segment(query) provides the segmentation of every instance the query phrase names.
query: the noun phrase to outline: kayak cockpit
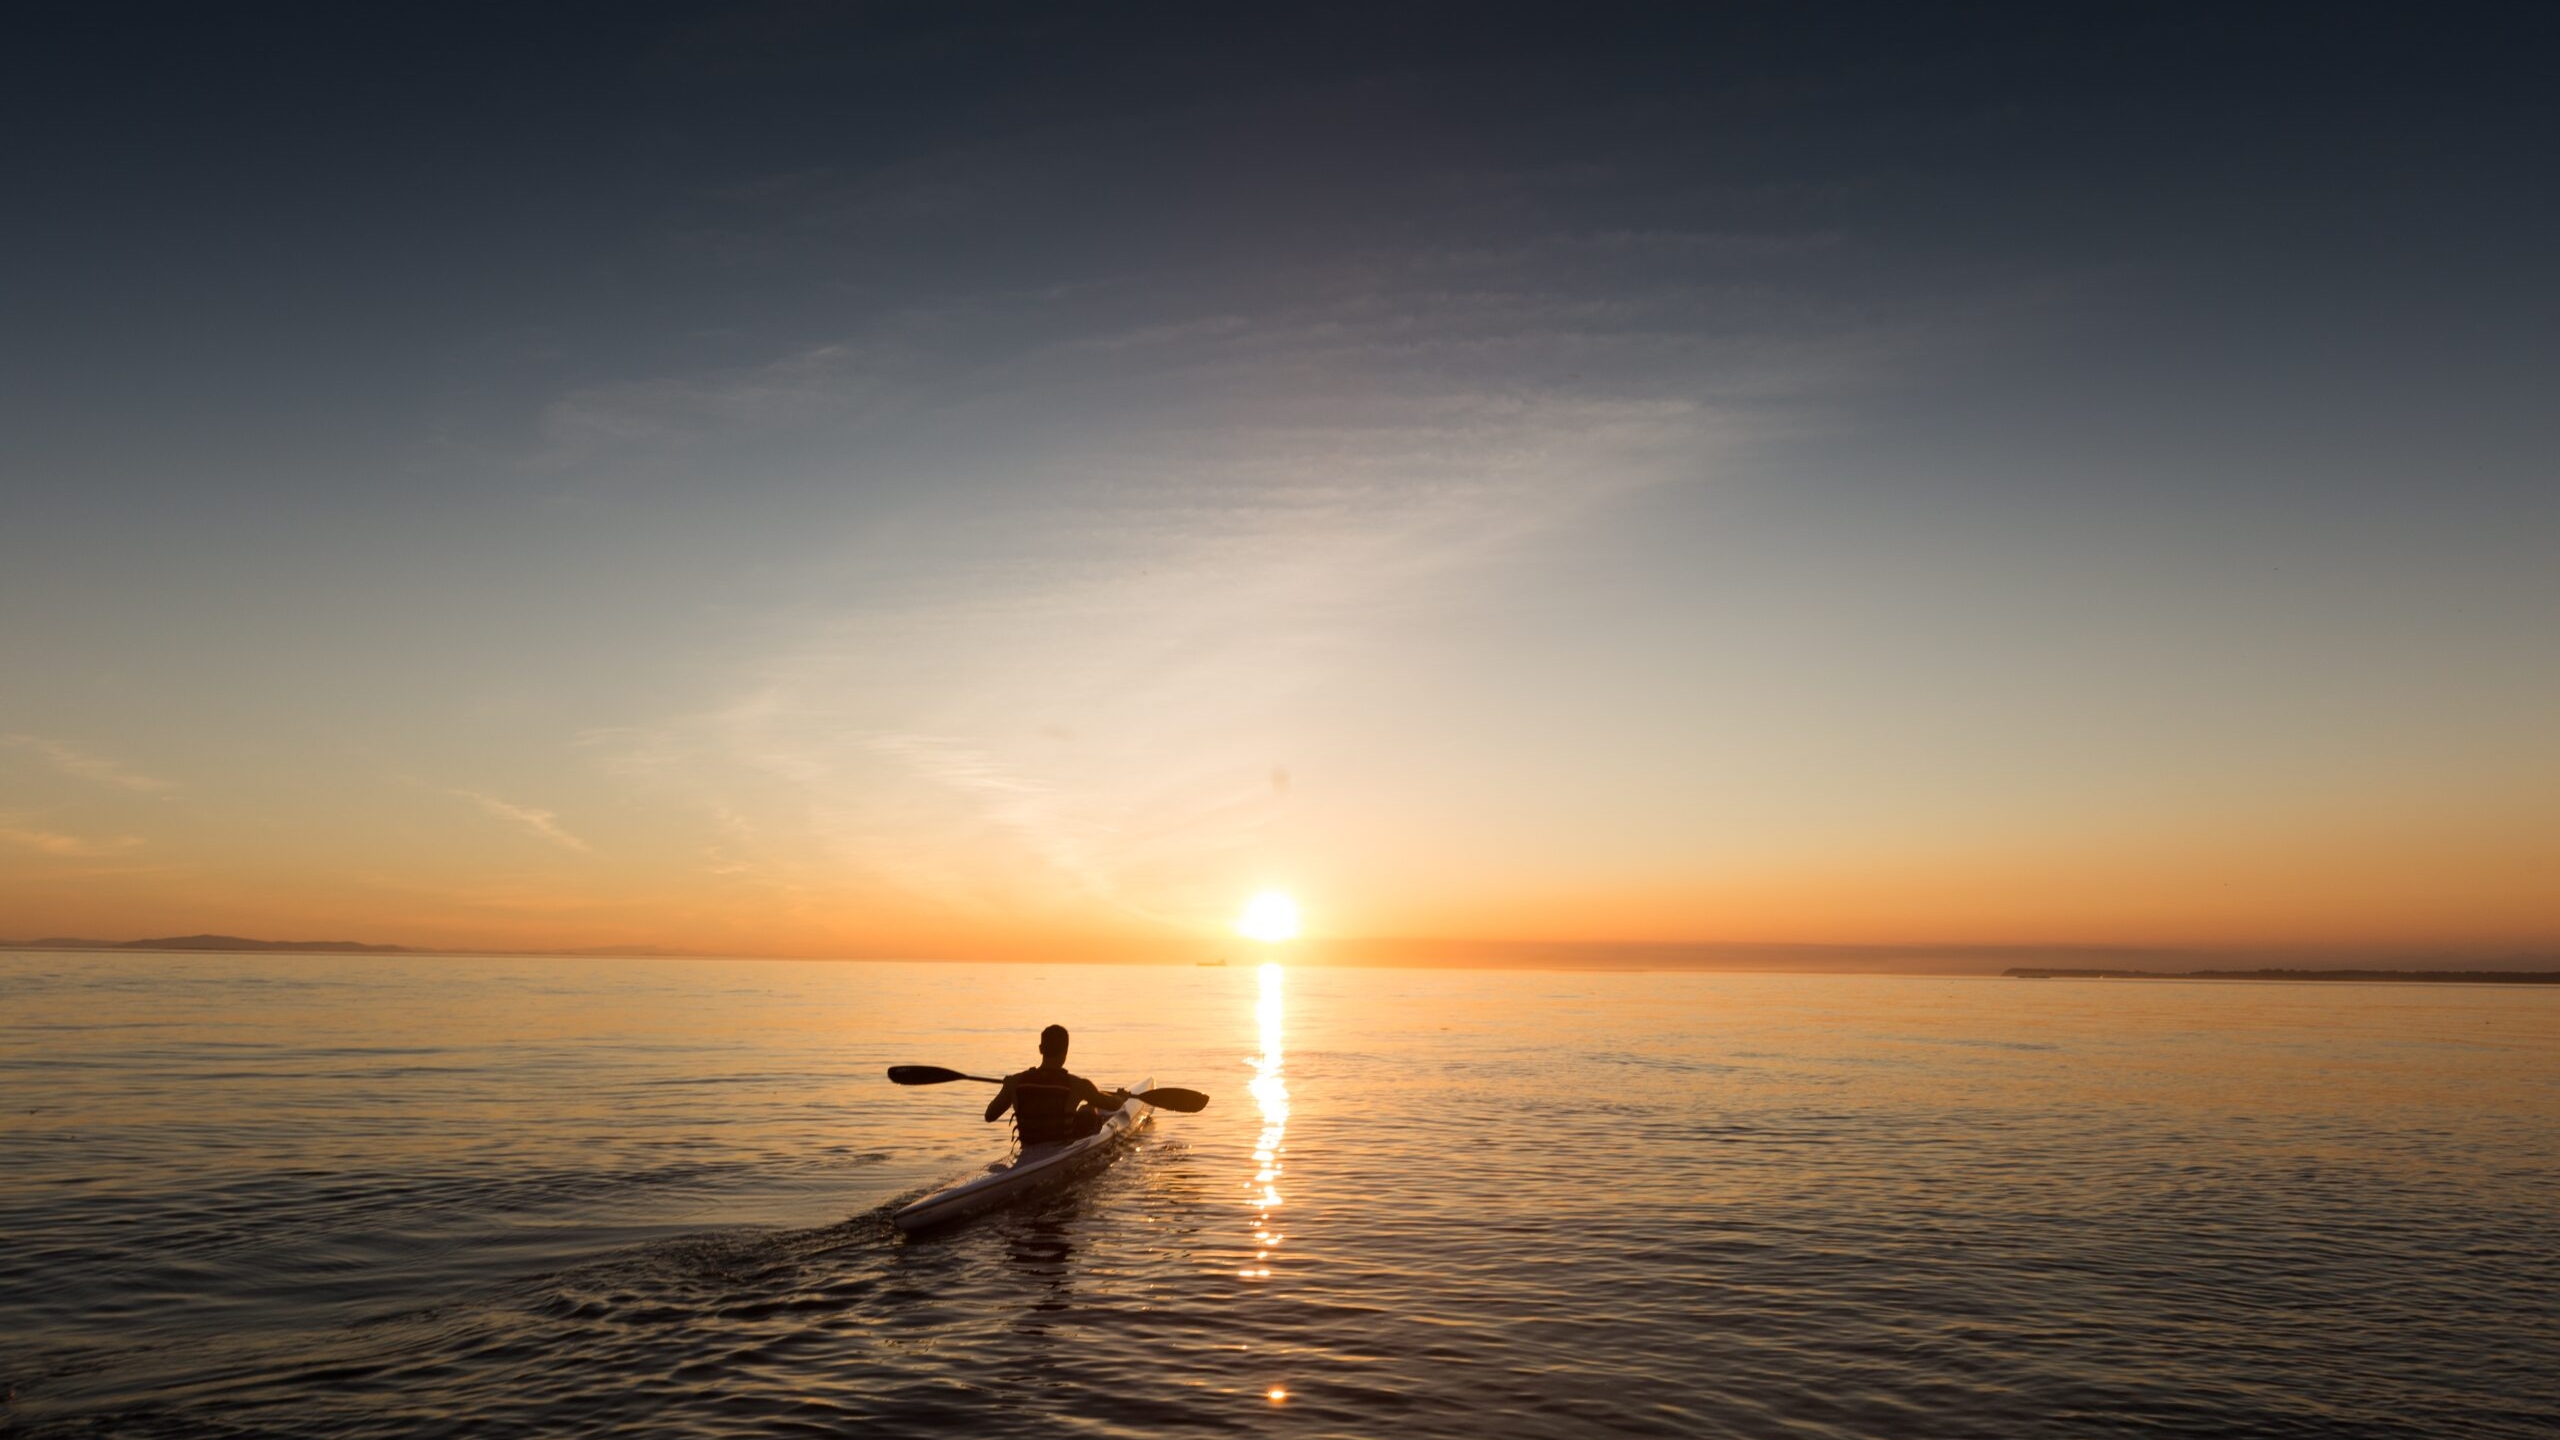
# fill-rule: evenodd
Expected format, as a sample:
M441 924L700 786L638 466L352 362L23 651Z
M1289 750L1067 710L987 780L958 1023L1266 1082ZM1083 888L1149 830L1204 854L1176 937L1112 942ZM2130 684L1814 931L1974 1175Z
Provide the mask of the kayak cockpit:
M1021 1146L1012 1154L994 1161L975 1177L928 1194L894 1213L891 1222L904 1233L961 1220L1069 1180L1102 1166L1151 1116L1155 1108L1133 1100L1105 1115L1101 1129L1091 1136ZM1132 1088L1140 1093L1153 1087L1150 1080Z

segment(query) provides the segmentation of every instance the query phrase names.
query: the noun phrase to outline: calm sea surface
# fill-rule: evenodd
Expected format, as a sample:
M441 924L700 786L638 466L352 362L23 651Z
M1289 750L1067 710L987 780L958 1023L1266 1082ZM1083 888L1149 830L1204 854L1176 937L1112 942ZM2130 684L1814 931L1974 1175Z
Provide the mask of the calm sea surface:
M0 1378L6 1435L224 1436L935 1435L2553 1436L2560 1419L2560 992L2496 988L1230 968L1126 968L36 953L0 955ZM1211 1090L1207 1113L1162 1115L1113 1168L1066 1193L928 1237L896 1235L888 1210L1000 1153L983 1086L890 1087L888 1063L1016 1069L1051 1019L1074 1026L1081 1074Z

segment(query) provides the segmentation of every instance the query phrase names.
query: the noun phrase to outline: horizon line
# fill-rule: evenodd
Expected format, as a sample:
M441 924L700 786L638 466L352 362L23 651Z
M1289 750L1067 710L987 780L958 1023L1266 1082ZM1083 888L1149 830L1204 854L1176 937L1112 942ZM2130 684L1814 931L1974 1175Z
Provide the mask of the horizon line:
M2236 961L2289 959L2392 963L2411 968L2529 973L2533 967L2560 967L2560 947L2534 946L2279 943L2155 945L2097 942L1999 942L1505 941L1407 937L1306 937L1282 943L1241 941L1264 952L1262 961L1349 968L1534 969L1637 972L1734 971L1980 975L2039 957L2165 962ZM1235 946L1211 960L1145 947L1109 954L1076 947L1038 958L1009 953L789 953L684 949L639 944L556 947L429 946L338 940L275 940L201 932L118 941L59 936L0 942L0 951L361 955L470 958L751 960L874 963L1136 964L1217 968L1228 964Z

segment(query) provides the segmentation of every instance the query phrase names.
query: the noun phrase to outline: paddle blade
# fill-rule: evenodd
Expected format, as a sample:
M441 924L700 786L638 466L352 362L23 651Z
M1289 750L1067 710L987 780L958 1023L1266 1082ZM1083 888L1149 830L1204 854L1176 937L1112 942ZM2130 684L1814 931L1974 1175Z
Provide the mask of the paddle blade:
M886 1074L892 1083L903 1085L930 1085L970 1078L961 1072L940 1067L914 1065L890 1066Z
M1198 1113L1207 1107L1210 1098L1207 1094L1194 1090L1175 1088L1163 1088L1136 1093L1135 1099L1155 1107L1180 1113Z

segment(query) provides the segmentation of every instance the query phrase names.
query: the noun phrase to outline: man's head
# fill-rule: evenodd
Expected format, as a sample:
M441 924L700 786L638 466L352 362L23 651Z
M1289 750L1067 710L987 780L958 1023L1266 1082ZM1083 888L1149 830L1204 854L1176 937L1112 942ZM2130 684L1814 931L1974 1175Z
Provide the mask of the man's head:
M1044 1062L1053 1065L1063 1064L1069 1049L1069 1033L1063 1025L1051 1024L1042 1031L1039 1040L1039 1050Z

